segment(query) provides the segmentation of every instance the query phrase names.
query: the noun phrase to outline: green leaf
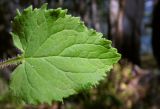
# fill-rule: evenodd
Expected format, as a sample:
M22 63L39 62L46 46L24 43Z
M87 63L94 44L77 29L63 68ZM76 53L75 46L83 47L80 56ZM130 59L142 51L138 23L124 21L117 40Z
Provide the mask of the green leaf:
M22 13L18 12L12 23L13 30L12 34L14 41L15 45L22 51L22 55L23 59L21 64L15 69L12 75L10 87L12 94L21 100L27 103L35 104L40 103L50 103L54 100L55 101L61 101L65 98L80 91L91 87L97 85L99 81L105 78L107 72L111 69L113 64L117 62L120 58L120 54L118 54L116 49L111 46L111 41L102 38L102 34L95 31L96 30L88 29L80 19L81 18L69 16L66 10L58 9L46 9L46 4L39 9L32 9L32 7L25 9Z

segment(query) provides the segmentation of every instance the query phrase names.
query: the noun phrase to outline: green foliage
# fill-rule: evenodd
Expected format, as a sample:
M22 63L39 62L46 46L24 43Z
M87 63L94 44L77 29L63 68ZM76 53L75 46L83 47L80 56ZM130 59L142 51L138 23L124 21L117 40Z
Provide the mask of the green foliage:
M97 85L99 81L105 77L107 72L111 69L113 64L117 62L120 58L120 54L118 54L116 49L111 46L111 41L102 38L102 34L95 31L86 27L83 22L81 22L79 18L68 15L66 10L58 9L46 9L46 3L39 9L34 9L34 10L30 7L26 9L21 13L17 10L17 15L14 19L12 23L13 30L12 34L14 41L15 45L22 51L21 59L22 63L15 69L12 75L10 87L12 94L19 100L23 101L27 103L35 104L40 103L47 103L51 104L52 100L57 101L61 101L65 98L80 91L91 87Z

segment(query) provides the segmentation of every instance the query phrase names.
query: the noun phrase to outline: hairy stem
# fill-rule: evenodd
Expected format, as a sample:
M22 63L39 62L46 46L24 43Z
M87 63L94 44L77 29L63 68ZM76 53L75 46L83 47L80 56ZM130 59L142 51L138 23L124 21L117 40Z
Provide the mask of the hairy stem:
M24 58L23 57L22 55L18 55L17 57L10 58L5 60L1 60L0 63L0 68L2 68L6 67L10 65L16 65L22 62Z

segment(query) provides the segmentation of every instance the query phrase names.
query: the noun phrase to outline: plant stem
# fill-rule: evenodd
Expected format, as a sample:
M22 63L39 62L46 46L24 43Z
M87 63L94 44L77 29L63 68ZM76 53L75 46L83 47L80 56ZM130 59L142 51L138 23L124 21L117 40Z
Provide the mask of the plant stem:
M14 65L22 62L23 58L24 59L22 55L17 55L19 56L11 58L4 60L0 61L0 68L2 68L6 67L10 65Z

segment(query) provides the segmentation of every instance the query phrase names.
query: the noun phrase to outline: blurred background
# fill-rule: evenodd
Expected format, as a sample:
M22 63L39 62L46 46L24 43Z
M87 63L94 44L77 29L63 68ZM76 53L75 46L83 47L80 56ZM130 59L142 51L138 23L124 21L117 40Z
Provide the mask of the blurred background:
M43 3L47 2L49 8L54 8L61 7L64 9L68 9L69 13L75 16L80 16L87 26L96 30L103 33L105 38L109 39L113 41L113 46L117 48L122 55L122 58L116 66L115 64L113 70L109 74L107 78L103 81L95 88L88 90L77 95L74 95L66 99L65 99L63 103L55 102L50 106L44 104L36 106L28 105L17 104L14 102L14 98L11 97L8 92L8 86L10 79L10 75L16 66L9 66L6 68L0 69L0 109L160 109L160 44L160 0L0 0L0 61L13 57L14 57L21 52L13 45L12 37L9 33L11 30L11 21L15 15L16 10L17 8L21 11L30 5L33 5L33 7L40 7Z

